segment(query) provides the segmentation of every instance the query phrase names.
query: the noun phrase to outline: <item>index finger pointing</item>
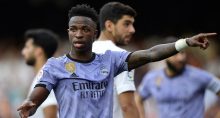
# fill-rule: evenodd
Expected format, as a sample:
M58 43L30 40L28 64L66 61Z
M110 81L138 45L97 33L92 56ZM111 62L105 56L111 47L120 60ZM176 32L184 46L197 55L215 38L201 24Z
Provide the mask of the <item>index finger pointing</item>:
M21 107L17 108L17 112L18 111L22 110L24 106L19 106Z
M216 33L204 33L203 37L204 36L209 37L210 36L214 36L218 34Z

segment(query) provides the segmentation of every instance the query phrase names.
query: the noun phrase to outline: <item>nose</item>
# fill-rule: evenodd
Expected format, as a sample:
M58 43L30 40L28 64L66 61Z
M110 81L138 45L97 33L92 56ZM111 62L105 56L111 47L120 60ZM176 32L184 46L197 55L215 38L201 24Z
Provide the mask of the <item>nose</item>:
M131 31L129 32L133 34L134 32L135 34L135 29L133 25L131 25L129 29Z
M76 31L75 37L76 36L78 38L82 38L83 36L83 34L81 30L80 30Z

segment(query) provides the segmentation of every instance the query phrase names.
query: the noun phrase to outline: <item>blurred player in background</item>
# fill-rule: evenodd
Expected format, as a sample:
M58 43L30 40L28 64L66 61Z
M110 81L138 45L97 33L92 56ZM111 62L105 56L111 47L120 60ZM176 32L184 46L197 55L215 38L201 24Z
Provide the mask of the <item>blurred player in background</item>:
M25 45L22 51L22 55L23 55L25 60L28 65L33 66L36 74L36 76L33 80L28 96L30 96L30 94L39 80L42 73L40 70L46 62L48 58L52 57L56 51L58 46L58 38L56 34L49 30L45 29L30 29L32 30L27 30L25 33L25 41L26 39ZM31 117L32 118L57 118L57 114L58 108L56 99L53 90L48 97L41 105L37 111L36 114Z
M100 53L104 54L106 50L119 51L125 51L125 50L117 46L129 44L128 43L135 32L135 30L133 26L134 20L135 15L136 17L136 12L134 9L127 5L117 2L109 2L104 5L101 9L99 15L99 21L100 25L101 33L98 39L98 40L93 43L93 52ZM114 95L113 102L114 100L113 111L113 118L138 118L138 112L134 99L134 91L136 90L134 84L134 70L130 71L131 72L126 71L120 74L114 78Z
M187 58L186 52L181 52L167 59L166 60L166 66L165 68L153 70L148 72L143 79L139 87L138 92L137 98L139 109L141 113L142 118L146 118L143 107L143 101L148 98L152 96L156 101L158 106L159 114L160 118L204 118L204 98L205 90L208 89L215 93L219 95L220 89L220 81L213 75L205 71L192 66L186 64Z

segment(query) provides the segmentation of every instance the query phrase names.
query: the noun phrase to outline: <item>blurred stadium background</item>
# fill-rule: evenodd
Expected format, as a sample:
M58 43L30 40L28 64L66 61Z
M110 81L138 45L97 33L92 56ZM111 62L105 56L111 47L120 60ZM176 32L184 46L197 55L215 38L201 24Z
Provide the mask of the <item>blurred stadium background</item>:
M59 45L59 49L55 56L66 54L69 47L67 33L66 31L68 22L68 16L67 18L68 11L71 7L79 3L85 3L94 7L98 12L102 5L110 1L104 0L1 0L0 5L0 15L1 13L0 22L0 103L5 97L9 103L13 118L19 117L16 111L17 106L21 104L27 94L31 82L34 75L32 68L26 65L21 55L21 49L24 44L23 34L27 29L38 28L47 28L52 30L60 36ZM214 32L219 33L220 29L220 21L219 14L220 8L217 3L210 1L192 1L188 0L174 1L169 1L149 0L144 3L141 1L121 1L120 2L131 5L137 11L138 15L135 22L136 32L130 44L124 47L128 50L131 51L148 48L154 45L164 43L166 38L180 38L190 36L197 33L204 32ZM206 69L211 72L220 77L220 55L219 42L220 44L219 35L213 40L211 42L211 47L207 50L203 52L195 50L191 51L189 48L189 63L198 67ZM135 75L136 79L135 82L137 87L142 77L149 69L151 69L156 67L162 62L157 62L138 68Z

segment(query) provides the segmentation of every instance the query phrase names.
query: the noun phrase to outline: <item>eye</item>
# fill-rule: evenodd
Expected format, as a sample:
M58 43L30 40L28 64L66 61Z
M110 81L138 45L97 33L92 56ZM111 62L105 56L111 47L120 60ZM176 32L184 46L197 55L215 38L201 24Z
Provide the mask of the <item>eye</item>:
M75 27L70 27L69 30L73 32L76 32L77 30L77 28Z
M82 31L83 29L83 32L87 33L91 31L91 29L87 27L83 27Z
M126 27L127 27L132 23L126 22L125 22L124 25Z

